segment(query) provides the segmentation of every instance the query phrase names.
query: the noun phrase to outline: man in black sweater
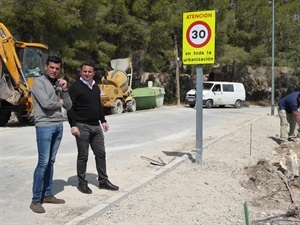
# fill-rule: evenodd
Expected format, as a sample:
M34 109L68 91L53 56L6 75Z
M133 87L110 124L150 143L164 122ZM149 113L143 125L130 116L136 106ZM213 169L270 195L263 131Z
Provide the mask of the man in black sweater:
M91 194L92 190L88 187L86 178L85 180L87 163L88 159L89 147L90 146L95 156L96 166L100 189L106 189L115 191L119 189L119 187L111 183L108 179L106 171L106 156L103 131L108 132L109 128L102 109L101 107L100 94L100 89L93 79L95 73L95 66L90 63L82 63L80 73L81 77L69 88L69 94L73 103L72 107L68 112L68 118L71 128L71 133L75 136L78 150L77 161L78 190L86 194ZM99 119L102 125L100 127Z

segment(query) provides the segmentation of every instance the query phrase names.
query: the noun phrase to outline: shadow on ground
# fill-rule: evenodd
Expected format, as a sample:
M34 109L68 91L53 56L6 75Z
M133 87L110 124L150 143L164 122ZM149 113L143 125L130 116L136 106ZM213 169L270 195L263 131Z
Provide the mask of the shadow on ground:
M195 161L195 160L192 155L192 153L182 152L165 151L164 151L162 151L165 155L169 156L178 157L182 157L184 155L188 155L189 160L194 163Z

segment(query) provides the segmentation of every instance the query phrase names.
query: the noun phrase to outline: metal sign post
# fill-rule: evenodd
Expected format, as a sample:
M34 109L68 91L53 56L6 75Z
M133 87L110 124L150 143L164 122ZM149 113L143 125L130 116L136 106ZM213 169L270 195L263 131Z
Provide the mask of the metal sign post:
M213 64L215 60L215 13L214 9L209 11L204 11L183 13L183 43L182 60L184 64L190 64L197 65L196 72L196 159L196 163L201 164L202 162L203 128L203 68L198 65L209 64Z
M201 66L197 66L196 69L196 163L201 164L202 164L203 136L203 70Z

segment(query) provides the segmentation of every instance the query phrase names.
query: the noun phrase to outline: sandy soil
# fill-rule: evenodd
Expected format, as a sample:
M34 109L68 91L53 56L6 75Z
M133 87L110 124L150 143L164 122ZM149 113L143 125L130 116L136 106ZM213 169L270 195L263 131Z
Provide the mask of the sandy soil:
M266 224L286 224L293 225L300 224L300 219L298 206L300 201L300 179L286 172L280 165L279 161L287 154L291 154L291 150L300 156L300 144L298 140L292 143L283 145L278 144L279 124L279 117L267 116L259 120L247 125L203 149L202 163L198 164L188 159L174 170L162 177L155 180L144 188L134 194L99 217L92 220L87 224L92 225L100 224L105 225L113 224L128 225L172 225L176 224L185 225L222 225L255 224L259 225Z

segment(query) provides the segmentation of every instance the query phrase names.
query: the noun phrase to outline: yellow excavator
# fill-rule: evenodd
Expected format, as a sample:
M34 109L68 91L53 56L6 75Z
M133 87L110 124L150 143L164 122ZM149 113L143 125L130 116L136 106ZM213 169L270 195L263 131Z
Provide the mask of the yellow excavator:
M41 76L41 74L45 72L45 66L48 55L48 47L41 43L29 43L16 40L6 26L0 22L0 126L5 126L8 122L11 116L11 113L14 112L20 123L26 123L33 122L33 107L30 89L35 78Z

